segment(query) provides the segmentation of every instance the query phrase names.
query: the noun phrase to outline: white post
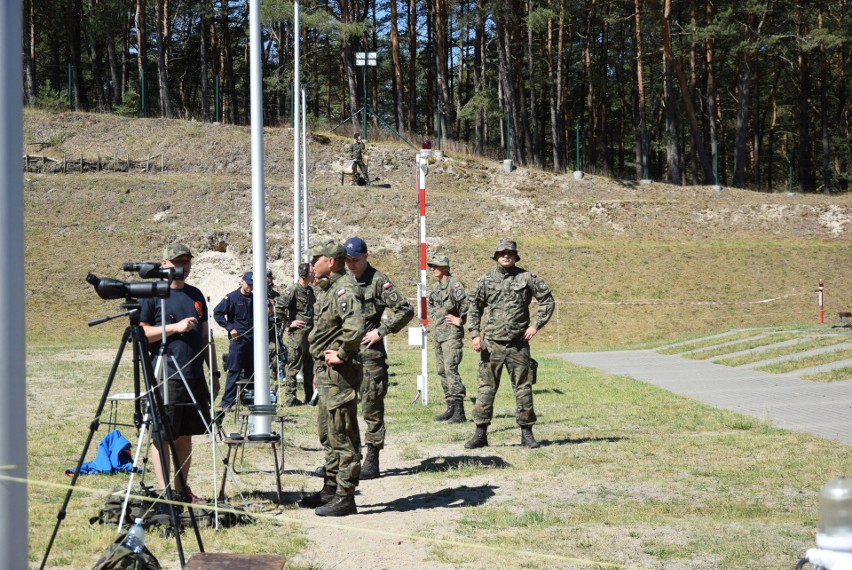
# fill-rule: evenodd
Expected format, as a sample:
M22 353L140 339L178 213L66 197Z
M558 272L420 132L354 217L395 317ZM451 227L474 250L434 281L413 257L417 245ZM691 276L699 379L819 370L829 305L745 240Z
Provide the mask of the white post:
M310 243L308 195L308 174L307 169L308 155L307 151L306 102L306 97L305 90L302 88L302 173L303 177L302 184L302 212L303 234L302 243L306 254L310 247Z
M3 31L0 35L0 59L4 71L0 76L0 156L0 180L3 190L0 200L0 218L3 222L0 232L0 250L7 273L0 282L3 297L6 301L6 323L0 344L0 361L4 366L0 381L3 396L0 417L0 463L3 467L2 475L11 479L0 479L0 568L27 568L28 552L27 469L27 446L25 349L24 248L24 225L22 157L23 139L22 63L21 58L22 34L22 2L0 2L0 20Z
M426 185L428 170L428 157L432 149L423 149L418 155L417 161L418 167L418 194L420 229L420 246L419 250L420 272L418 315L421 321L421 375L418 379L422 405L428 405L428 352L426 331L428 324L427 297L428 293L427 284L427 258L426 235Z
M253 310L254 338L253 353L255 365L255 395L254 404L259 405L268 405L270 401L268 366L268 326L266 270L265 195L263 127L262 66L262 38L260 18L260 8L261 0L251 0L249 16L251 141L252 193L252 236L254 285L253 290ZM254 416L255 434L269 434L271 429L271 416Z
M294 199L293 214L293 281L297 281L299 277L298 272L298 267L301 261L301 191L300 176L301 172L300 155L300 94L301 90L300 79L300 11L298 0L294 4L294 40L293 121L294 136L293 149L294 156L293 163L293 195Z

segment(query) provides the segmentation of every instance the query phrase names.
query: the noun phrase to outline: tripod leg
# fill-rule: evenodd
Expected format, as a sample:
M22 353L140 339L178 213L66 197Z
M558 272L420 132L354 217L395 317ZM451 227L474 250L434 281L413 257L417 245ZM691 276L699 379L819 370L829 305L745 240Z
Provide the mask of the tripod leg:
M115 357L93 420L90 425L89 432L64 500L57 515L57 521L47 546L40 568L44 568L56 537L61 523L67 515L67 508L69 503L83 463L87 454L95 432L99 427L100 419L110 392L125 348L132 334L132 327L127 327L125 331Z

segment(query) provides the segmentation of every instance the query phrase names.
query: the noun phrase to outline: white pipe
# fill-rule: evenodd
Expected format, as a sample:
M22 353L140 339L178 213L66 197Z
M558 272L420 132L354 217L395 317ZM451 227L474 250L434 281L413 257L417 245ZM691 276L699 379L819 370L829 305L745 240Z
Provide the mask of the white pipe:
M299 149L300 145L300 93L301 89L300 80L300 10L298 0L294 4L294 47L293 112L293 124L294 134L293 151L294 155L293 166L293 282L298 281L298 269L301 259L301 205L300 174L301 170Z
M302 185L303 190L302 195L302 204L303 244L305 255L310 246L309 233L308 181L308 173L307 169L308 159L307 141L306 110L306 99L305 90L302 89L302 169L303 176Z
M17 480L0 480L0 568L26 568L28 564L28 484L21 482L27 479L27 445L25 347L25 280L23 183L22 166L23 132L22 69L21 51L22 41L22 2L0 2L0 20L3 31L0 35L0 59L4 71L0 76L0 156L0 183L3 189L0 201L0 253L6 273L0 283L3 299L7 302L4 310L5 324L0 342L0 360L3 364L0 386L3 395L0 416L0 463L3 475Z
M262 38L260 16L261 0L250 0L249 21L250 65L251 150L252 178L252 220L253 278L253 309L254 339L253 352L255 365L254 380L255 393L254 404L259 405L269 404L270 398L268 367L268 327L266 267L265 196L263 124L262 61ZM255 433L269 434L271 430L271 417L267 415L254 417Z

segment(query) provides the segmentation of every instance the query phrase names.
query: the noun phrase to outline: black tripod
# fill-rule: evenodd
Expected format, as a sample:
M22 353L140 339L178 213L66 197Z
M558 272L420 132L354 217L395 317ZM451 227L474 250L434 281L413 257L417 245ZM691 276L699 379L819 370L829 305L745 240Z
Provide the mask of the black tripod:
M67 515L67 508L82 466L94 436L100 425L100 418L113 385L117 371L127 344L131 343L133 354L133 380L136 406L134 416L134 422L138 429L143 423L142 402L147 406L143 417L151 421L151 433L155 441L166 483L165 494L168 501L167 506L181 566L185 566L185 558L181 539L180 522L174 503L166 459L166 450L163 444L168 443L170 455L175 459L176 472L181 479L181 483L186 489L186 482L182 480L183 475L178 466L178 457L170 424L163 421L163 404L148 351L148 344L144 330L140 325L140 305L137 299L127 297L121 307L125 312L89 321L88 326L95 326L104 322L125 316L129 317L131 323L125 330L115 357L86 440L68 491L57 515L57 521L44 555L40 568L44 569L61 523ZM189 507L188 512L199 550L204 551L202 541L193 509ZM142 382L144 379L144 395L141 394Z

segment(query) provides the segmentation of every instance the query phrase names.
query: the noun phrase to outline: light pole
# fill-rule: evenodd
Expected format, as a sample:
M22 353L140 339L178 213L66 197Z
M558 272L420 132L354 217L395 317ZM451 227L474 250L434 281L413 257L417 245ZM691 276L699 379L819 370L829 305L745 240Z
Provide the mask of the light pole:
M377 57L376 52L355 52L355 67L362 67L363 99L363 105L362 109L363 119L363 123L362 138L366 140L367 136L367 94L366 71L367 67L375 67L377 64Z

